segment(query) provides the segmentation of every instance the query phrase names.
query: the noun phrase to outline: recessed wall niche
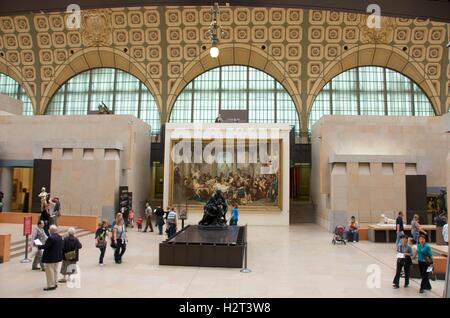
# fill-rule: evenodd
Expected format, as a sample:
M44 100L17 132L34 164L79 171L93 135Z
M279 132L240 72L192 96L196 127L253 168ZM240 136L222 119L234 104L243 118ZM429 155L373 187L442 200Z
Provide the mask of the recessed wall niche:
M382 175L393 175L394 173L393 167L393 163L382 163Z
M73 159L73 149L71 148L63 148L62 159L65 160L69 160Z
M417 168L416 163L405 163L405 175L417 175Z
M370 163L359 163L358 166L358 174L361 175L370 175Z
M42 155L42 159L52 159L52 157L53 153L52 148L43 148Z
M104 159L107 160L120 160L119 150L115 149L105 149L105 155Z
M331 174L334 175L346 175L346 163L333 163L332 166L332 170Z
M83 149L83 160L93 160L94 158L94 149L87 148L89 149Z

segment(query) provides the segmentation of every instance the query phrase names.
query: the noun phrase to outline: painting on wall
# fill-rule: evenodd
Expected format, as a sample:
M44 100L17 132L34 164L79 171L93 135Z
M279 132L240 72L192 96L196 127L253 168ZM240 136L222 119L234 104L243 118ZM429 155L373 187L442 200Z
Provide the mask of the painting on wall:
M220 190L229 204L237 204L241 206L260 206L281 207L280 199L281 195L280 165L281 161L280 154L281 141L277 140L262 150L258 144L255 151L248 143L239 144L233 144L233 149L224 146L224 151L217 151L213 156L218 160L200 160L185 160L181 162L175 162L171 160L170 204L181 204L203 206L215 191ZM204 153L209 143L202 142L201 152ZM238 160L238 148L240 148L243 160ZM177 147L175 142L171 147ZM267 155L261 154L266 151ZM196 152L192 149L191 153ZM192 142L191 147L194 147Z

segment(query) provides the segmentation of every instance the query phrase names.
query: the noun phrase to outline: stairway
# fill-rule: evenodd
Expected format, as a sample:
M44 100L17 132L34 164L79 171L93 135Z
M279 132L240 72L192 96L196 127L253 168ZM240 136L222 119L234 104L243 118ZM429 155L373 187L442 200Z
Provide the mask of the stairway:
M290 200L290 224L307 223L315 223L315 210L313 205L312 202L308 201L304 201Z
M11 243L10 252L10 259L15 258L21 256L25 256L25 237L23 240L17 241ZM94 234L92 232L76 227L75 230L75 236L78 238L92 234ZM58 235L59 234L63 237L69 236L68 235L68 228L58 231ZM31 241L31 238L28 240Z

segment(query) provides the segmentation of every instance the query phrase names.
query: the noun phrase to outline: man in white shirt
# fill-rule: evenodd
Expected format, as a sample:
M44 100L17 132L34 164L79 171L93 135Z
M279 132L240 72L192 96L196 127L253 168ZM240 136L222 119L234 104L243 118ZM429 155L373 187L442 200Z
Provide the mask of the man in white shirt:
M168 228L168 238L171 238L174 234L175 236L176 230L177 216L175 208L172 208L168 214L167 216Z
M143 232L147 232L147 228L150 227L150 232L153 232L152 219L152 213L153 211L149 203L147 202L145 206L145 212L146 224L145 228Z
M444 241L447 243L448 243L448 224L445 224L443 227L442 233Z

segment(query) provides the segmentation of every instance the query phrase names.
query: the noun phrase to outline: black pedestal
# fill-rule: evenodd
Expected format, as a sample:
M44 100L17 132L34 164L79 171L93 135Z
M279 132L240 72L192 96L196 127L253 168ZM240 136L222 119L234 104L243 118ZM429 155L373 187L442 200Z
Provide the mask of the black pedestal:
M216 230L206 229L201 229L201 227L189 225L171 238L159 244L159 265L166 265L191 266L214 267L220 267L241 268L243 264L244 248L244 235L245 227L241 226L230 226L225 229Z

